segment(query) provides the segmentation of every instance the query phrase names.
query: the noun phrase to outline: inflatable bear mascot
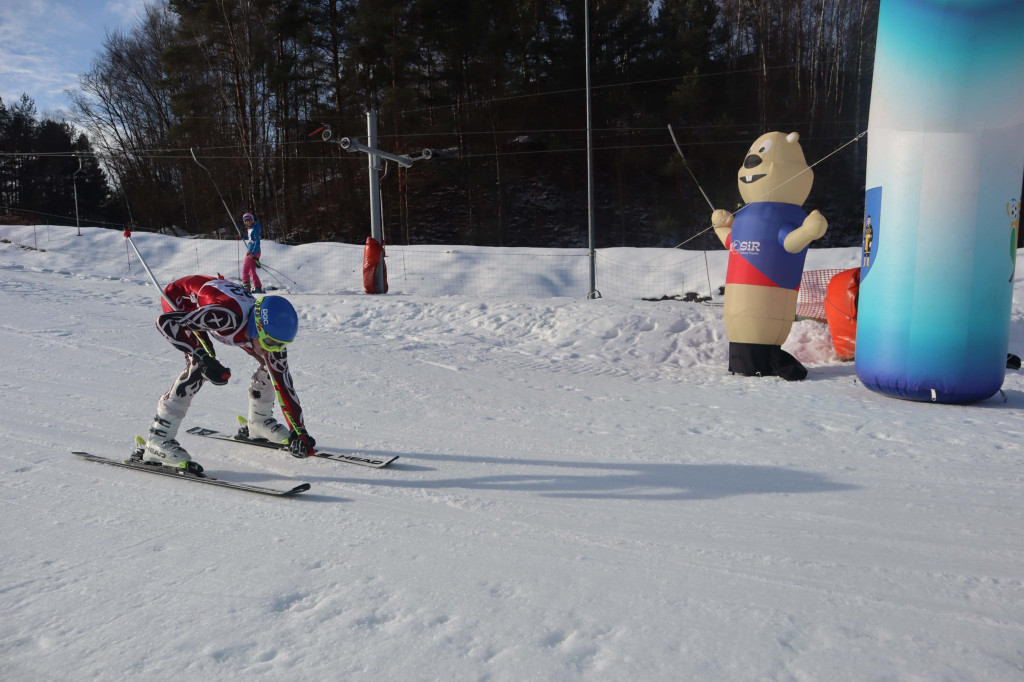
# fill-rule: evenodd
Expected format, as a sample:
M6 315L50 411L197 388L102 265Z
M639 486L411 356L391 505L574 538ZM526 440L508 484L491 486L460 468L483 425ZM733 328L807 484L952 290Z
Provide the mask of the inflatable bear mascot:
M749 150L738 173L739 190L746 204L734 215L722 208L713 212L711 224L729 252L724 303L724 321L729 343L729 371L747 376L777 376L790 381L803 380L808 372L800 362L780 348L788 336L795 317L798 292L808 245L825 234L828 222L816 209L808 215L801 207L808 196L813 182L813 174L806 162L797 133L770 132L757 139Z

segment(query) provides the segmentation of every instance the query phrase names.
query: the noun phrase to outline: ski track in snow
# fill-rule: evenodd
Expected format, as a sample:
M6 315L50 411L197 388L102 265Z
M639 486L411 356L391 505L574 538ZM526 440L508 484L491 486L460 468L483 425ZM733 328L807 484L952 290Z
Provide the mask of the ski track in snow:
M1003 394L969 407L920 404L884 398L860 387L852 364L834 361L824 324L797 321L786 347L809 366L807 382L730 377L720 308L675 302L347 295L295 296L302 332L289 354L310 431L324 444L401 457L388 469L372 470L183 435L182 441L213 475L263 485L308 481L313 489L293 500L277 500L152 477L73 459L70 449L123 457L182 363L153 327L158 308L153 288L97 269L87 258L0 245L0 338L11 359L0 369L3 527L0 585L0 677L12 680L88 679L605 680L1017 680L1024 676L1024 470L1021 466L1022 376L1008 371ZM244 408L252 362L235 349L220 354L234 374L227 387L204 386L185 423L229 431ZM1024 312L1015 302L1010 346L1024 342ZM850 255L837 249L835 267L845 267Z

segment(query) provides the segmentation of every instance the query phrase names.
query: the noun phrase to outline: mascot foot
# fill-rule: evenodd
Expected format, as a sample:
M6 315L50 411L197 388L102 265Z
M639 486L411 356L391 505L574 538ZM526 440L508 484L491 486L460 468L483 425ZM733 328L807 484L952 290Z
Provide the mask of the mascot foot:
M790 354L776 345L739 343L729 343L729 371L734 374L741 374L745 376L777 376L788 381L799 381L805 379L807 375L807 369Z

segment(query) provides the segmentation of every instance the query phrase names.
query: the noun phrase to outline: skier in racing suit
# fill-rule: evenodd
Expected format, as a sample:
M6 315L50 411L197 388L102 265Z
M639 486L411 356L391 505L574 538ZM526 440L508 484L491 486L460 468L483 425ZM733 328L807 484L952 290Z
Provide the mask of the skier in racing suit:
M315 440L306 432L299 403L288 366L286 345L294 339L297 329L297 315L289 302L281 296L267 296L256 299L237 283L204 275L191 275L172 282L164 288L163 313L156 321L157 330L176 348L185 354L185 368L160 399L142 456L142 460L195 471L202 470L175 438L193 398L206 380L216 385L225 385L231 372L217 360L211 340L240 348L257 360L258 366L250 382L248 424L239 431L241 436L286 444L293 457L305 457L314 455ZM275 392L279 398L287 427L276 421L273 414Z

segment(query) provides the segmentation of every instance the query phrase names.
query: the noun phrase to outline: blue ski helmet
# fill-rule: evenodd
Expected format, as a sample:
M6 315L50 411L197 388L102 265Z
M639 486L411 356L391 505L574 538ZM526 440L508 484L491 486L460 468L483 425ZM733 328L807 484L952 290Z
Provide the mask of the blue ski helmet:
M290 302L283 297L271 295L257 299L249 321L248 330L249 339L255 339L267 352L277 352L294 340L298 327L298 319L296 311Z

